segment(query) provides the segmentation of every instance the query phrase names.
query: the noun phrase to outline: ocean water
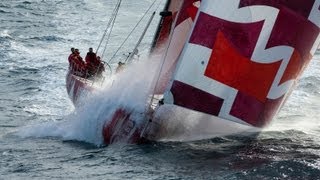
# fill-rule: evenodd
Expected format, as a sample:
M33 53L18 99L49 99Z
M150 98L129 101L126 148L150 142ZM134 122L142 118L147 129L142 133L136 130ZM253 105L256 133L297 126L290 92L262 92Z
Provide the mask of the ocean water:
M116 2L115 0L32 0L26 1L20 0L2 1L0 3L0 168L0 179L313 179L320 179L320 74L320 52L316 55L303 75L289 99L273 123L255 139L246 139L235 137L228 137L192 142L157 142L141 145L118 144L107 146L100 146L101 138L96 131L98 115L94 109L107 107L101 105L103 93L90 102L92 107L87 106L76 112L67 94L65 87L65 77L68 65L67 58L71 46L78 47L83 55L90 46L96 48ZM106 58L112 56L130 30L154 0L126 0L122 4L107 51ZM118 59L125 58L124 54L131 50L143 28L142 25L115 58ZM140 48L142 54L147 52L157 23L155 19ZM138 101L129 101L130 105L139 105ZM139 71L134 79L139 79Z

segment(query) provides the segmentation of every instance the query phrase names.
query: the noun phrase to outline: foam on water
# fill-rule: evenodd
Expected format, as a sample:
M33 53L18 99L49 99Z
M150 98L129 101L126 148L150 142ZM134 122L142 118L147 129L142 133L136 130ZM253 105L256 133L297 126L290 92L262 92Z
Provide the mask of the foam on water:
M0 32L0 37L3 37L12 38L9 33L9 30L3 30L1 31Z
M318 82L320 79L320 75L318 72L320 65L319 61L320 57L317 53L312 60L308 68L304 72L300 80L284 106L280 111L277 117L269 127L264 130L267 131L278 131L282 132L288 130L295 130L303 132L308 134L316 140L314 141L319 141L320 139L319 131L320 127L319 118L320 120L320 96L319 98L320 92L319 86L314 82Z

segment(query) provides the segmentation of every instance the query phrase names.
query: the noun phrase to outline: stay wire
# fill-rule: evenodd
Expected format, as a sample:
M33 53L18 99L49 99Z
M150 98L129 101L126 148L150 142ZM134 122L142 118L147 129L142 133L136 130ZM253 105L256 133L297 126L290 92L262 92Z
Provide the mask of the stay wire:
M146 108L152 107L151 106L155 96L155 92L157 87L160 80L160 76L164 67L165 62L167 59L168 54L168 50L170 46L172 43L173 34L174 28L172 28L170 35L169 40L167 44L164 56L162 58L162 62L159 70L157 76L155 84L153 88L151 100ZM181 8L182 8L183 3L181 3L180 6L179 11L176 17L178 17L179 17ZM177 18L175 18L175 20L172 27L176 27L175 26L177 22Z
M102 43L107 33L109 28L112 23L115 16L115 14L118 10L120 6L120 4L122 0L118 0L117 4L113 10L112 14L108 22L107 27L104 32L99 44L97 48L96 53L97 54L99 49L100 49Z
M166 48L164 56L161 58L162 62L159 68L159 70L157 74L156 81L154 85L151 98L149 101L150 102L146 104L145 109L146 107L145 112L149 112L150 107L151 108L153 101L155 98L155 91L157 87L160 80L160 76L164 66L166 59L168 55L168 50L172 42L174 28L170 31L169 41L166 46ZM141 134L140 137L144 137L145 135L145 133L148 127L150 122L148 113L145 113L145 115L144 119L146 120L145 125ZM180 11L182 7L183 3L181 3L180 6L179 11L176 17L178 17L179 17ZM173 25L174 26L172 27L176 27L175 26L177 22L177 18L175 18Z
M112 23L109 33L106 39L106 44L104 48L103 53L101 55L101 59L102 59L107 48L110 38L111 34L113 30L114 25L116 21L117 15L119 11L122 0L119 0L119 4L117 5L119 5L113 20Z
M119 47L114 54L109 60L107 63L109 64L115 57L120 50L132 34L144 18L150 10L153 7L157 0L154 0L154 1L149 7L144 14L137 23L125 39Z

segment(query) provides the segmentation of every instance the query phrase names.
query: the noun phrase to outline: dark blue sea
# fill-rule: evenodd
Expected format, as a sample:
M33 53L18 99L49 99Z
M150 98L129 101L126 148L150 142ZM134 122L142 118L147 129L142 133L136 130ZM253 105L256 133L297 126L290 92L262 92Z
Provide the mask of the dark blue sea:
M0 179L141 179L224 179L228 180L245 179L292 179L313 180L320 179L320 52L316 55L303 75L289 99L272 124L256 138L252 139L236 137L228 137L192 142L157 142L141 145L118 144L107 146L100 146L101 140L92 126L95 122L96 109L84 108L77 114L74 107L67 94L65 86L65 79L68 67L67 59L70 47L77 47L84 54L90 46L96 48L103 33L117 0L0 0ZM153 0L127 0L122 3L107 50L106 57L111 57L126 36L144 13ZM142 54L147 52L157 25L157 16L142 43L140 49ZM116 57L125 58L124 54L131 50L144 27L141 26Z

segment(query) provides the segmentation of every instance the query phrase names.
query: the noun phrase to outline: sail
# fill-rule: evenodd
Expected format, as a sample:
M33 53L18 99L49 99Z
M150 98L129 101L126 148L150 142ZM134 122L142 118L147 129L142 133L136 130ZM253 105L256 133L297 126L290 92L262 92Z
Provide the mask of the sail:
M164 92L166 87L175 68L176 63L190 32L193 24L193 21L196 15L200 1L198 0L172 0L167 2L167 6L163 14L167 15L160 24L160 32L155 42L155 47L154 54L164 54L163 60L163 67L160 73L160 78L157 84L156 91L155 93L160 94ZM173 38L169 39L169 35L173 27L172 37ZM168 42L169 46L164 46ZM165 50L168 49L168 51Z
M161 17L157 30L155 34L154 39L152 44L151 53L163 53L163 48L168 40L172 25L174 21L174 18L177 13L179 10L179 0L167 0L166 4L163 11L160 13Z
M170 85L164 97L165 104L171 104L225 120L257 127L262 127L269 123L285 101L292 90L299 76L308 64L320 43L319 29L320 25L320 0L280 0L276 1L264 0L230 0L226 1L216 0L202 0L191 34L182 51ZM174 33L172 39L178 38L183 32ZM172 59L176 58L177 54L171 55Z

